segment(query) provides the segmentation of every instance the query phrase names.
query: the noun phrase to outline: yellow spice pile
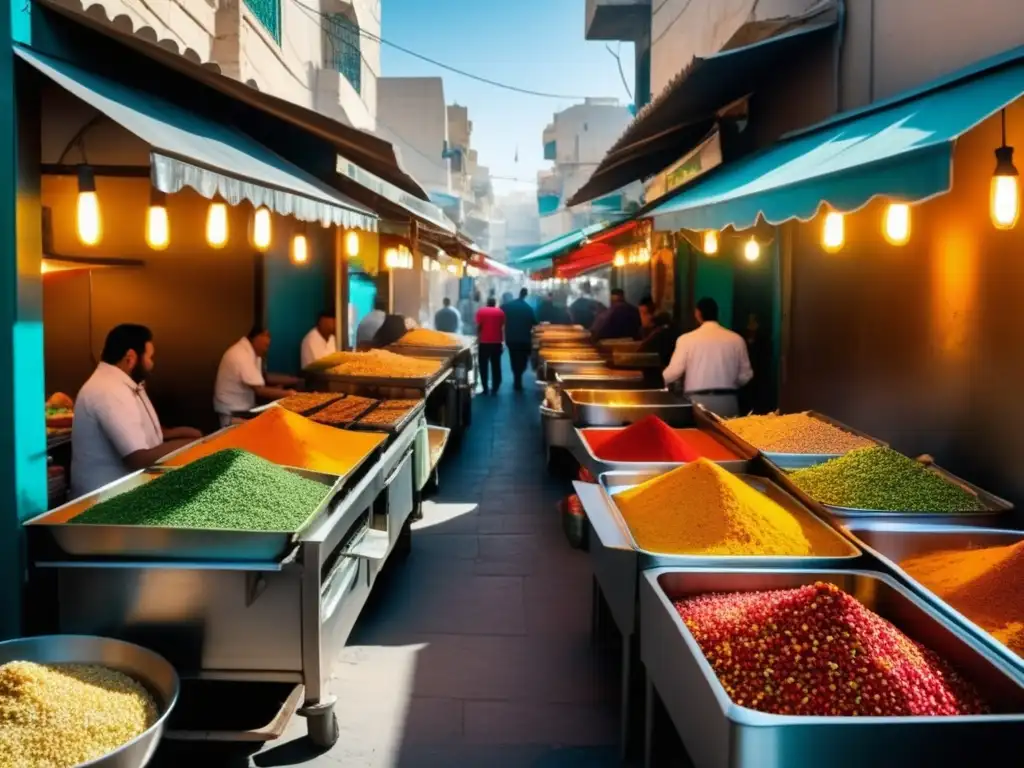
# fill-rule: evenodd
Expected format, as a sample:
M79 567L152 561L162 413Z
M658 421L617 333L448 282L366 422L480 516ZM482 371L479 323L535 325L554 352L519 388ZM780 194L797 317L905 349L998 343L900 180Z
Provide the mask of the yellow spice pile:
M428 377L436 373L440 368L441 363L437 360L423 359L396 354L385 350L374 349L364 352L344 353L345 359L328 371L333 374L352 376L366 376L400 378L415 378Z
M840 455L859 448L870 447L876 444L865 438L842 430L806 413L754 415L728 420L725 427L759 450L772 453L813 454Z
M842 541L808 514L797 515L785 509L737 477L707 459L701 458L613 496L639 547L645 550L668 554L695 554L718 556L841 556L849 553Z
M19 661L0 665L0 768L70 768L96 759L116 750L148 729L158 718L158 707L142 685L121 672L95 665L65 664L45 665Z
M418 328L410 331L400 338L399 344L426 347L435 347L456 348L460 346L459 340L451 334L430 329L422 328Z

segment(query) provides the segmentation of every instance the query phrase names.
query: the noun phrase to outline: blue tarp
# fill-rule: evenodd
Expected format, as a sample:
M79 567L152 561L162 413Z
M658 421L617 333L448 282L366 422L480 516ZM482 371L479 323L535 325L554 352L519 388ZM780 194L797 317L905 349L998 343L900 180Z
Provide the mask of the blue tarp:
M806 221L814 217L823 203L840 212L856 211L877 196L913 203L950 191L952 181L952 152L954 140L1024 94L1024 48L993 59L988 70L976 66L957 79L950 78L866 109L839 116L819 126L793 136L750 157L724 166L704 176L646 215L656 218L658 229L720 230L730 225L738 230L752 227L760 217L772 225L793 219Z

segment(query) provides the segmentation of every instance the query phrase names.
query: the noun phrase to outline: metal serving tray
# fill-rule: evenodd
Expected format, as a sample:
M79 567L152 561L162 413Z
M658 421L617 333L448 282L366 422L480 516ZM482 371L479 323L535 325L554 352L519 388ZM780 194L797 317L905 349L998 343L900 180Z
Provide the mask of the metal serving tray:
M708 417L718 422L720 428L732 435L736 442L750 447L751 450L759 452L779 467L785 469L799 469L817 465L846 454L801 454L761 451L747 442L727 427L729 420L707 411ZM828 416L815 411L806 411L807 415L813 418L824 422L844 431L871 441L877 445L888 445L888 444Z
M824 504L813 499L795 484L787 471L766 460L774 478L788 491L810 507L823 510L842 524L854 519L884 520L910 522L921 524L996 527L1013 508L1012 504L933 464L928 467L947 480L978 496L985 506L984 510L977 512L905 512L842 507Z
M656 415L672 427L689 427L695 424L692 404L680 396L665 389L612 391L601 389L562 389L563 410L570 415L576 427L620 427L634 423L649 415Z
M613 461L602 459L596 455L581 428L574 428L570 444L570 449L577 461L595 477L608 473L643 473L637 483L680 466L686 462L639 462ZM736 447L728 444L717 433L703 430L726 448L734 452L737 458L732 460L718 460L714 462L735 473L743 473L748 471L752 459L741 454ZM618 427L610 428L601 428L587 427L586 432L608 432L622 430Z
M594 360L552 361L542 361L543 373L541 378L551 382L556 381L555 376L563 374L586 374L603 373L608 370L606 361L600 359Z
M864 571L824 571L663 568L645 572L641 586L641 654L650 684L657 691L696 768L793 768L806 765L826 765L830 768L906 768L910 766L973 766L991 763L984 755L1016 755L1024 729L1024 688L995 657L928 604L883 574ZM733 703L674 607L673 600L704 593L795 588L818 581L833 583L956 666L977 688L994 709L994 714L956 717L803 717L766 714Z
M540 408L540 412L545 442L548 449L555 447L568 448L573 438L573 429L571 420L563 413L549 408L542 404Z
M349 428L358 431L375 431L386 432L393 434L400 432L425 410L425 401L421 401L406 412L400 420L392 424L384 424L362 423L361 420L372 413L380 407L380 402L360 415L359 418L350 424Z
M425 398L453 374L452 367L443 364L436 374L429 377L408 378L386 377L350 376L323 373L314 375L312 379L321 383L331 392L341 392L385 399L402 399L405 392L414 392L416 397Z
M944 551L960 551L1013 545L1024 541L1024 531L956 526L923 525L892 522L859 520L850 520L844 528L865 551L877 558L885 567L923 596L935 607L964 626L1024 677L1024 660L965 615L958 611L903 569L900 563L909 558Z
M317 405L299 413L298 415L309 416L346 397L344 393L323 393L332 395L333 399ZM246 412L246 417L255 417L275 407L280 407L280 403L286 398L280 398L255 407Z
M582 373L556 373L555 381L563 390L574 389L601 390L633 390L642 389L644 378L642 372L626 370L605 369L604 370Z
M220 529L196 529L143 526L91 524L70 524L71 519L96 504L146 484L162 474L180 470L152 468L133 473L94 492L30 520L24 525L48 530L57 546L67 554L80 557L111 557L184 561L205 561L259 563L273 562L284 556L306 530L312 527L320 517L327 515L342 484L341 477L302 469L285 467L288 471L325 485L324 499L294 531L261 532Z

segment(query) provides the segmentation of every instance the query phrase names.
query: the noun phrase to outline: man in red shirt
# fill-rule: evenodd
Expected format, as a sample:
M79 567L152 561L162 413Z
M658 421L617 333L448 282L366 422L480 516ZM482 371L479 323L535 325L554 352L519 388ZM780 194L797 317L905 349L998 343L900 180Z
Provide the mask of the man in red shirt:
M497 305L495 297L489 297L486 306L479 309L475 318L478 336L480 372L484 395L489 392L496 393L500 386L502 378L501 365L506 318L504 313ZM494 384L489 389L489 383Z

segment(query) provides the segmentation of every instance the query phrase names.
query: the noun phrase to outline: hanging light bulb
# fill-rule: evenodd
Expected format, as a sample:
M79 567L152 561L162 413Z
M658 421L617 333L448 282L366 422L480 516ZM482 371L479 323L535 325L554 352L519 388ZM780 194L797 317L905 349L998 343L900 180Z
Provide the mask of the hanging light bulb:
M617 252L614 257L613 266L620 268L626 266L626 260L625 255L621 252Z
M272 215L268 208L261 206L254 211L251 222L251 241L253 246L258 250L263 252L269 249L272 239Z
M1005 109L1001 112L1002 122L1002 142L1000 147L995 150L996 166L991 182L990 201L990 214L993 225L998 229L1005 230L1011 229L1016 225L1020 211L1019 173L1013 162L1013 147L1006 145L1006 118Z
M757 261L760 256L761 247L755 238L752 236L746 243L744 247L744 256L747 261L752 262Z
M897 246L905 245L909 241L911 228L909 204L901 203L890 203L885 212L883 231L885 239L891 244Z
M709 230L704 232L703 237L703 247L702 249L705 254L712 256L718 254L719 246L718 232L714 230Z
M843 247L845 239L844 224L844 215L834 211L826 214L822 229L822 247L828 252L833 253L837 252Z
M208 245L216 249L223 248L228 242L228 216L226 203L215 199L209 206L206 224L206 237Z
M397 249L392 247L385 250L385 266L388 270L397 268L399 256Z
M147 210L145 226L145 238L148 245L151 249L159 251L167 248L169 244L169 218L166 203L166 194L152 187L150 198L150 204Z
M351 230L346 233L344 241L344 246L345 254L350 258L354 258L358 256L360 251L360 242L358 232Z
M86 246L96 246L102 238L102 224L94 175L91 168L86 165L79 165L78 170L78 189L76 219L76 227L79 240Z
M290 250L290 257L293 264L298 265L302 265L307 263L309 258L308 243L306 235L300 232L295 234L292 239Z

